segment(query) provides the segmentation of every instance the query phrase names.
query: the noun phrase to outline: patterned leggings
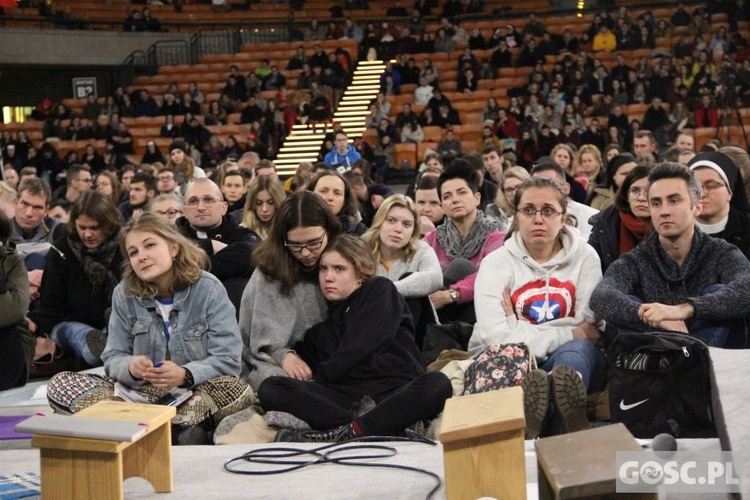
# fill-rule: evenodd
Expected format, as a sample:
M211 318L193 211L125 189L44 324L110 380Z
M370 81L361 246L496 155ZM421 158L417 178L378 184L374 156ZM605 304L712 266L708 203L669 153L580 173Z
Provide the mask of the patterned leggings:
M224 376L208 380L193 388L193 396L177 408L177 413L172 421L173 425L183 428L198 425L210 418L214 427L224 418L250 406L254 398L252 390L245 381L237 377ZM73 372L63 372L54 376L48 384L47 395L49 403L54 412L64 414L73 414L102 400L115 400L114 389L115 384L114 380L98 375ZM166 388L158 388L147 383L136 390L149 401L155 402L170 391Z

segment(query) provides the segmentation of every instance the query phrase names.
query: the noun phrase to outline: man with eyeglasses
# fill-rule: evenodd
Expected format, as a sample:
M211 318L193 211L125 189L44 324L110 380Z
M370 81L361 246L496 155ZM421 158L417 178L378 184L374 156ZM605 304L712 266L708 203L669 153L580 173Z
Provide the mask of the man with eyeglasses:
M64 199L73 204L79 199L82 194L92 188L92 176L89 170L83 166L76 164L68 168L66 172L66 185L59 188L52 195L52 199Z
M567 224L577 228L583 237L588 241L592 230L590 220L592 216L596 215L599 211L593 208L573 200L570 196L571 187L566 178L565 171L553 161L546 161L546 160L532 167L531 174L532 177L545 177L550 178L558 182L568 194L567 215Z
M750 259L750 216L747 212L732 206L738 179L740 180L737 196L746 196L741 181L739 170L730 157L718 152L705 152L697 155L689 163L689 167L702 187L702 212L697 216L696 225L704 232L714 237L723 239L736 246Z
M696 227L695 221L703 209L701 185L691 171L680 164L667 162L656 165L648 175L648 195L650 214L655 233L630 252L624 254L611 264L590 298L590 306L599 319L604 319L619 331L674 331L688 333L699 338L711 346L726 348L745 348L747 344L747 329L744 317L750 312L750 262L738 248L719 238L712 238Z
M157 182L156 189L159 195L175 194L182 199L182 195L179 191L179 185L175 178L174 171L170 168L165 167L159 170L157 177Z
M250 256L254 248L262 240L255 232L240 226L227 216L228 205L224 200L221 190L212 180L200 178L189 182L185 192L184 216L176 220L176 226L188 237L197 243L208 254L210 261L210 272L222 281L231 300L239 313L239 305L243 290L253 271Z

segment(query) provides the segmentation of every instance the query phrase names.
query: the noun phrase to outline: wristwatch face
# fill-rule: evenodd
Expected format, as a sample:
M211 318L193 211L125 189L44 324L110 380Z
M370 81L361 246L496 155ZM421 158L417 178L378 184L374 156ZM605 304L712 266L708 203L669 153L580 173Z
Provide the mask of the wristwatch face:
M458 295L457 291L451 289L449 292L451 298L454 302L458 300Z

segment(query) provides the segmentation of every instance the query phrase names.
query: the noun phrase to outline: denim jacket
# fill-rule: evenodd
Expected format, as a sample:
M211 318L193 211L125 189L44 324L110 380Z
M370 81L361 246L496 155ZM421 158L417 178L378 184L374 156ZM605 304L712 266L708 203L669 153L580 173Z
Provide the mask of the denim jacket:
M169 343L169 352L173 362L187 369L192 373L195 385L220 376L240 376L242 343L234 309L221 282L211 274L203 271L200 279L186 288L175 292L170 319L172 330ZM107 375L128 386L141 386L145 381L134 379L128 369L133 356L146 355L156 364L165 360L167 349L163 320L154 299L135 297L126 291L125 283L121 282L113 292L112 313L109 321L107 346L102 355Z

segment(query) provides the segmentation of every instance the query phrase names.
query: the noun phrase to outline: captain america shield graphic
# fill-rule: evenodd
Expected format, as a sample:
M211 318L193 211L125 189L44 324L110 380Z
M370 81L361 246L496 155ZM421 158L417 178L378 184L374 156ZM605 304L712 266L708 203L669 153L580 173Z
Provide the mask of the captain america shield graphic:
M560 318L574 316L576 292L575 285L569 281L561 281L555 278L550 278L548 283L545 279L540 279L529 282L511 294L515 312L517 317L526 319L530 324L539 325Z

